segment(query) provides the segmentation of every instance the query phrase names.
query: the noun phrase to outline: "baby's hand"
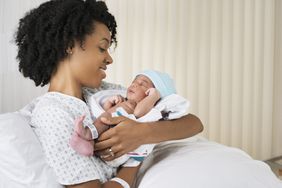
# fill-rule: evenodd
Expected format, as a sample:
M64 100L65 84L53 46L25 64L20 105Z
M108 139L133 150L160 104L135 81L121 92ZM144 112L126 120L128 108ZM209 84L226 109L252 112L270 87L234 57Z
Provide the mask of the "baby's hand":
M91 132L89 128L84 128L83 123L84 118L85 120L85 115L83 115L75 120L74 127L74 131L70 139L70 146L77 152L82 155L87 156L92 156L94 151L94 141L93 141Z
M81 137L86 140L92 140L92 134L89 128L88 127L84 127L83 124L84 118L85 120L85 115L82 116L75 119L74 128L75 132Z
M117 104L118 104L124 101L125 100L124 97L123 97L120 95L116 95L111 97L103 104L103 109L106 110L107 110L116 105Z
M144 93L148 96L150 96L155 98L158 99L160 98L160 94L158 90L155 88L150 88Z
M114 103L114 105L120 103L124 101L124 98L120 95L116 95L110 98L110 99L113 105Z

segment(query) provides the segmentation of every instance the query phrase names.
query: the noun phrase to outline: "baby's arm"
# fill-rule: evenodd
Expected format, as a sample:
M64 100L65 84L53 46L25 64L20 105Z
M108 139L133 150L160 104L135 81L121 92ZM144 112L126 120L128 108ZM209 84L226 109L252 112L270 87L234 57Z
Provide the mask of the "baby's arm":
M149 112L154 106L156 102L160 99L160 95L159 91L155 88L151 88L147 90L146 93L147 96L137 104L134 110L134 116L138 118L143 116Z
M125 98L120 95L114 95L116 96L109 97L102 106L105 111L109 110L111 108L117 104L121 103L121 102L125 101Z
M82 138L89 141L90 140L94 140L92 136L93 136L89 127L87 126L84 127L83 125L83 121L85 117L85 115L80 117L75 120L75 124L74 129L77 134ZM99 135L103 132L109 128L109 126L102 123L100 119L102 117L107 117L111 115L107 112L103 112L94 122L95 123L93 123Z
M92 156L94 153L94 139L93 139L90 127L86 126L85 128L83 125L83 121L85 117L86 116L81 116L75 120L74 131L71 137L70 142L70 146L77 152L82 155L87 156ZM111 114L105 112L95 120L94 125L99 135L103 132L109 128L109 126L104 124L101 120L100 118L102 117L106 117Z
M94 151L94 142L92 138L92 134L90 128L86 127L83 126L83 121L85 117L85 115L83 115L75 120L74 127L74 131L71 137L70 142L70 146L77 152L82 155L87 156L92 156Z
M92 138L92 134L90 129L88 127L84 127L83 124L83 120L85 119L85 115L84 115L80 117L75 119L74 126L74 131L81 137L86 140L93 140Z

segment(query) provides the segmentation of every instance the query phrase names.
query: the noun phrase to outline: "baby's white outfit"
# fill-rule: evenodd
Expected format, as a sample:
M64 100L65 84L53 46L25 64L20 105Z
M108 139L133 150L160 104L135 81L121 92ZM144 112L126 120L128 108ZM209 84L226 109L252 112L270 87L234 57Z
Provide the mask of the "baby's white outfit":
M117 108L116 112L112 113L112 116L119 116L121 115L129 118L139 122L148 122L157 121L163 119L170 119L168 120L176 119L188 114L188 109L190 105L190 102L184 98L176 94L171 94L161 99L148 113L141 117L137 119L133 114L129 114L121 107ZM106 90L100 91L92 95L89 95L86 99L88 105L89 105L92 115L96 118L106 111L102 108L102 104L110 97L114 95L120 95L124 97L126 96L126 90L122 89L116 90ZM112 161L107 162L110 166L117 167L126 162L125 166L135 166L150 153L154 149L155 144L147 144L141 146L134 151L120 157ZM92 133L92 135L96 135L99 133Z

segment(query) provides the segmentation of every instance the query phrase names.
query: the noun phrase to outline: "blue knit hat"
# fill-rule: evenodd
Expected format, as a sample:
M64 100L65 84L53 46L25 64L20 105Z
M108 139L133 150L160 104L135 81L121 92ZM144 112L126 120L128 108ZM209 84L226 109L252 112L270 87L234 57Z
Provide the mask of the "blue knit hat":
M176 92L176 91L173 79L166 73L158 72L160 71L150 70L146 70L142 72L137 74L136 76L141 75L147 76L153 83L156 89L160 92L161 98L165 97L169 95L177 93Z

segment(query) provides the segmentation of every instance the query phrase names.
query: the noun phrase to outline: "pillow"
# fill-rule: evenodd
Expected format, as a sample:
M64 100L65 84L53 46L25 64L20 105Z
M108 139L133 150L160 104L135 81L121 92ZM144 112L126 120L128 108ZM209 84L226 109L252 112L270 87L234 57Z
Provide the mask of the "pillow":
M22 114L18 112L0 114L0 182L0 187L27 188L63 188L63 186L57 183L55 175L51 168L47 164L45 161L43 152L40 144L34 133L28 123L28 118Z

